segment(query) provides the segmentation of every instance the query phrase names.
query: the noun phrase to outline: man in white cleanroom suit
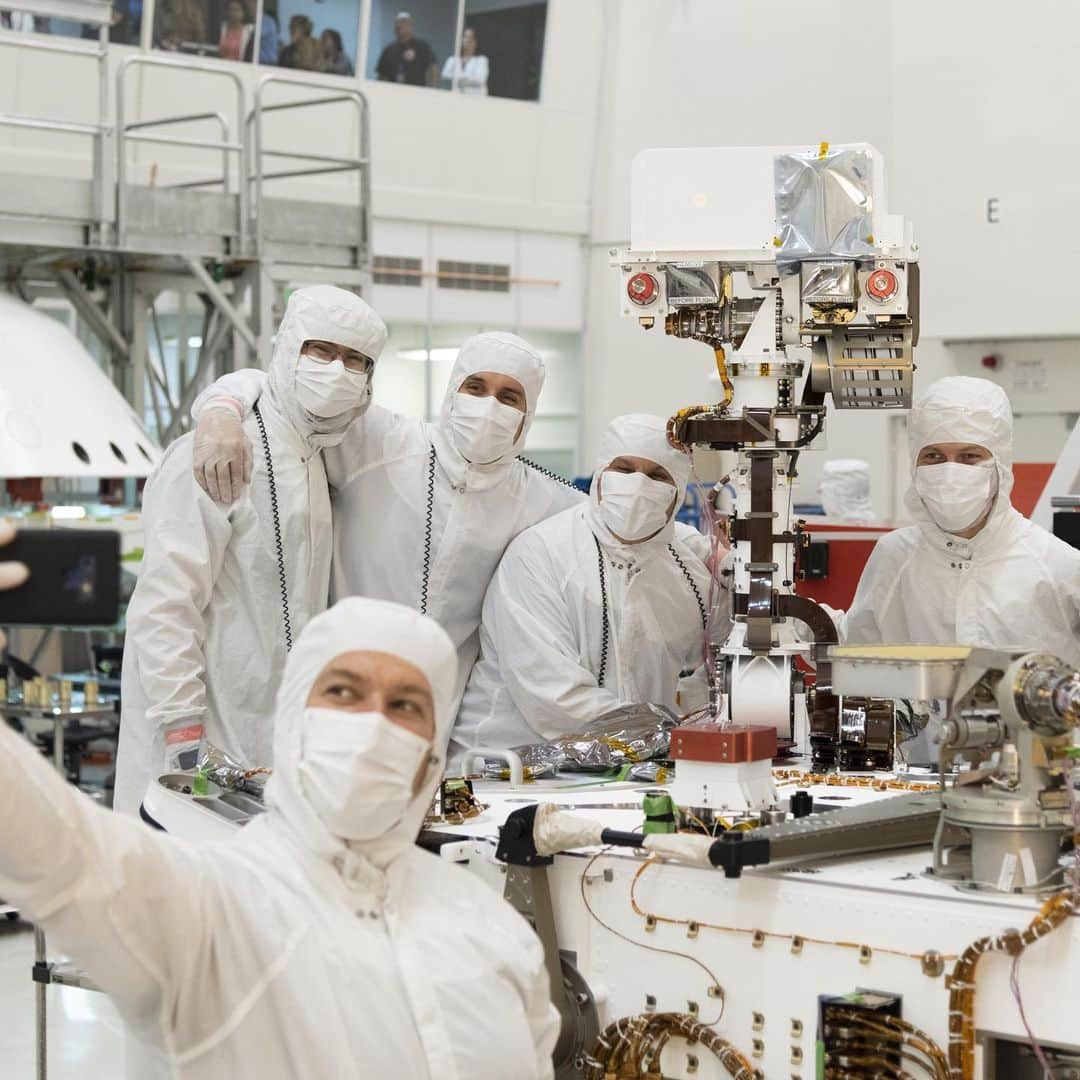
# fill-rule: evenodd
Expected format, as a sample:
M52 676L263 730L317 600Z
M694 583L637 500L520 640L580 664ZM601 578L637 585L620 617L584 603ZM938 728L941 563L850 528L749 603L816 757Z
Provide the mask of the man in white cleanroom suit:
M537 350L510 333L489 332L466 339L455 362L439 420L431 424L375 406L346 432L342 444L325 455L334 508L333 597L360 595L395 600L433 616L449 634L459 653L458 701L475 659L484 593L506 546L517 534L554 513L584 501L582 493L519 460L544 382L544 363ZM223 376L193 409L207 447L236 445L236 421L226 405L200 414L200 405L227 394L247 409L258 399L266 377L251 370ZM201 480L212 488L213 476L204 472Z
M868 524L876 520L870 493L870 468L868 462L858 459L835 459L825 462L819 488L819 492L825 516L835 523L856 524Z
M1005 391L988 380L958 376L935 381L912 409L907 427L913 482L904 502L917 524L891 533L879 540L864 570L851 609L839 619L842 639L850 643L955 643L1001 649L1045 651L1080 665L1080 553L1024 517L1012 507L1012 413Z
M0 895L17 904L112 997L132 1033L164 1054L177 1080L294 1080L298 1077L383 1080L550 1079L558 1026L539 940L521 917L489 886L413 843L442 773L456 674L456 651L437 623L399 605L352 598L315 617L300 634L287 661L277 700L274 773L265 790L268 809L224 843L198 847L98 807L62 779L26 741L0 724Z
M695 699L677 700L681 673L701 667L710 575L702 557L708 542L694 530L673 521L690 477L690 458L668 444L663 418L635 413L615 419L605 431L588 501L534 526L509 545L484 602L480 658L472 673L454 732L453 754L480 746L501 748L549 740L576 729L621 705L649 702L684 712L705 702L703 675Z
M348 426L369 407L372 371L387 336L381 318L355 294L327 285L294 292L276 338L267 384L257 415L248 416L244 427L254 446L254 478L240 499L227 509L211 500L192 478L193 435L174 441L146 487L142 508L147 552L127 616L122 689L122 711L114 807L136 814L151 777L192 762L202 736L248 768L272 765L274 697L291 638L327 604L332 540L329 494L321 452L339 442Z

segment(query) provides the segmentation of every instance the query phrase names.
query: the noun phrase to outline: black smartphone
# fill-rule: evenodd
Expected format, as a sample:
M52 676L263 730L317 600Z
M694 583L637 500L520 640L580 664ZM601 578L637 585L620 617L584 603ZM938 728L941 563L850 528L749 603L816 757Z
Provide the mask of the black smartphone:
M0 549L0 561L20 561L30 569L30 578L18 588L0 592L0 625L67 626L113 626L119 619L120 534L116 531L60 529L19 529L14 540Z

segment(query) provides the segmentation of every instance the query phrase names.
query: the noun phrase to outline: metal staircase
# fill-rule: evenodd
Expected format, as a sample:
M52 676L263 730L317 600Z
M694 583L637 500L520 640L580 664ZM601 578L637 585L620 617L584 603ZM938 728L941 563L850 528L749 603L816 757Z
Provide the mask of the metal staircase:
M38 15L77 20L98 28L97 41L0 32L0 55L13 48L79 56L96 64L97 104L94 122L0 113L0 127L47 131L88 146L89 177L17 174L0 167L0 281L27 299L51 292L66 297L104 345L113 377L140 415L144 415L144 387L148 385L162 443L184 430L191 403L202 385L221 372L266 362L282 288L290 281L322 281L362 290L370 283L370 164L367 101L360 91L275 72L259 77L250 106L244 79L226 64L142 52L125 57L116 67L114 88L110 86L108 40L111 0L20 0L19 8ZM170 387L149 347L156 297L167 289L198 294L206 311L197 370L179 386ZM135 75L231 85L226 108L128 119ZM134 148L147 144L187 150L217 164L209 176L169 183L135 182L131 163ZM350 149L312 153L275 145L266 120L287 111L308 130L322 120L328 144L342 143ZM346 203L281 196L282 181L331 173L353 173L356 194ZM356 127L344 131L332 108L350 105Z

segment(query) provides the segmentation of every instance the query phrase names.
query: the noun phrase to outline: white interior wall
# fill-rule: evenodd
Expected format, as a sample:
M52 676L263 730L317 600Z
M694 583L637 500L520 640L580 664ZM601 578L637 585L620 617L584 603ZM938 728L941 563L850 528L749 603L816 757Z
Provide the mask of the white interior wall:
M897 203L914 219L922 248L925 331L940 337L1038 336L1080 333L1080 312L1072 289L1074 254L1080 245L1080 216L1076 212L1076 194L1080 186L1080 147L1073 135L1080 80L1073 46L1080 32L1080 7L1068 0L1031 0L1023 5L957 0L945 4L917 0L890 6L894 145L890 184ZM987 200L997 197L997 224L987 221Z
M376 219L373 229L373 249L377 255L421 259L424 276L416 286L374 284L371 301L385 318L424 322L434 325L475 322L490 328L537 328L578 331L584 326L582 237L517 230L499 230L395 220ZM434 276L440 260L506 265L513 280L509 292L471 291L441 288Z

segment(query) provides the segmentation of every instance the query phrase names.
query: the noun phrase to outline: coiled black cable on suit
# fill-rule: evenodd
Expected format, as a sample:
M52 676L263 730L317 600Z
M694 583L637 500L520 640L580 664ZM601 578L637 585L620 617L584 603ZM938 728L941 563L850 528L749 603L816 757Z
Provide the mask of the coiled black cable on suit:
M698 604L700 616L702 621L703 631L707 626L707 615L705 605L697 584L683 561L677 552L674 545L668 545L668 549L681 570L691 589Z
M546 477L581 494L586 494L579 487L563 477L531 460L521 456L517 459L530 468L536 471Z
M264 422L257 403L252 408L259 428L268 477L276 554L282 605L282 611L287 652L292 650L292 635L287 583L279 508L271 452Z
M597 679L598 687L603 687L605 679L610 630L609 625L608 606L603 548L594 533L594 541L597 551L602 603L602 634L600 667Z
M605 679L610 633L606 579L603 550L594 533L594 540L598 555L598 564L602 603L602 633L600 666L597 679L599 687L603 687ZM697 584L673 545L668 545L668 549L688 583L697 602L703 630L707 627L707 615L704 602Z
M427 614L431 560L431 546L433 526L435 471L437 459L436 451L433 444L429 454L427 484L427 495L425 515L425 533L420 602L420 613ZM547 477L580 493L580 489L573 484L549 470L525 458L519 458L522 463Z
M420 614L426 614L428 605L429 581L431 562L431 547L433 523L435 472L437 457L434 445L432 445L429 454L427 484L427 494L425 520L425 530L424 549L420 598Z

